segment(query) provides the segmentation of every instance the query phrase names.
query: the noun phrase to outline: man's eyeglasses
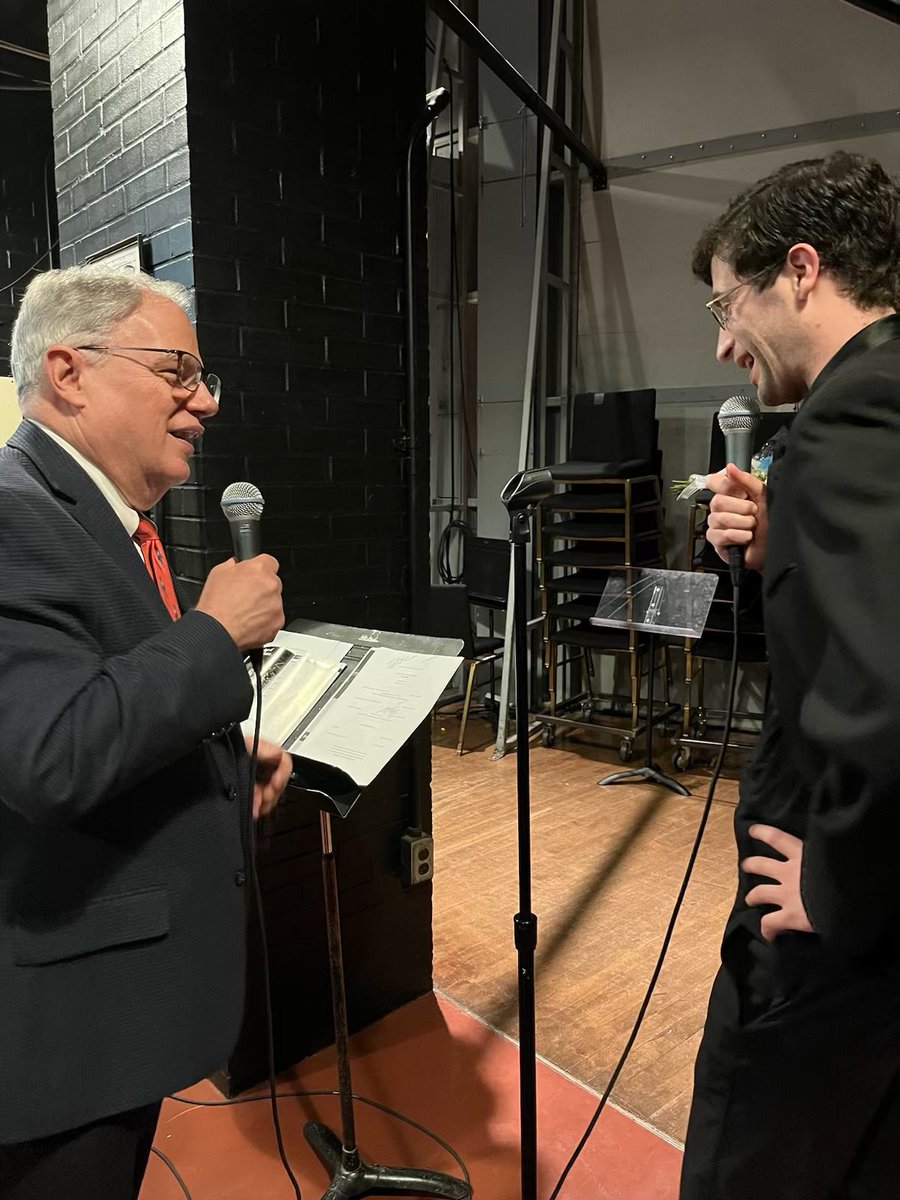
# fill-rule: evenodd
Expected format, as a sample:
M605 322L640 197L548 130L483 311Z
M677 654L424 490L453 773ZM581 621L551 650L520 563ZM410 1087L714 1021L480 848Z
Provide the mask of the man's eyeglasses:
M72 348L79 350L109 352L127 350L148 352L175 356L176 361L173 367L153 367L148 364L133 360L161 377L174 377L174 386L193 394L203 382L214 400L218 404L221 391L221 380L217 375L207 372L200 360L192 353L180 349L130 346L110 344L111 345L83 345Z
M731 302L730 298L739 290L761 278L772 271L776 264L771 264L747 279L742 281L716 296L706 303L705 307L710 311L720 328L727 329L730 316Z

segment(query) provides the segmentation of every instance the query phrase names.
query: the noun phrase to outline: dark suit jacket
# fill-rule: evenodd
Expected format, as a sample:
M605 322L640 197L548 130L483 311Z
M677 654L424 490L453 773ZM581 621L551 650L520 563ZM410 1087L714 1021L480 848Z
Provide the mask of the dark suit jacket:
M217 1069L232 1050L242 1016L246 879L244 750L239 730L228 727L248 714L252 693L243 659L221 624L194 610L173 623L118 517L85 472L35 425L24 423L0 452L0 1078L0 1143L30 1140L151 1102Z
M763 733L743 779L736 825L740 854L772 852L751 840L747 831L754 820L773 824L805 840L801 892L824 953L839 960L873 957L895 961L900 953L900 315L879 320L848 342L820 373L793 424L783 456L770 468L768 496L770 522L763 590L771 685ZM747 910L742 898L758 879L742 877L733 921L758 934L759 910Z

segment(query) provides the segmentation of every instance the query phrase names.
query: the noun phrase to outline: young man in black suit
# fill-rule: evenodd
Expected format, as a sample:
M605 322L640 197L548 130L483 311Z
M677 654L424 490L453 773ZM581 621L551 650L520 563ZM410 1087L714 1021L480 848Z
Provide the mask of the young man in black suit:
M896 312L900 267L900 192L876 162L839 151L825 159L789 164L743 193L703 235L694 253L694 271L715 293L708 305L720 326L716 357L744 368L764 405L801 404L783 452L770 469L767 486L731 466L715 482L708 538L724 558L731 544L744 546L746 566L761 571L771 683L763 730L743 778L735 822L739 859L738 896L726 929L697 1068L682 1180L681 1200L893 1200L900 1168L900 599L896 585L900 544L900 317Z
M247 754L238 724L249 712L252 694L243 654L271 639L284 622L277 562L267 555L214 567L194 609L181 604L147 512L172 485L187 481L195 441L218 408L219 383L203 367L183 288L97 267L45 272L26 291L13 333L12 360L24 420L0 454L0 1106L0 1196L5 1200L134 1200L140 1188L162 1097L222 1066L234 1046L242 1015L247 864ZM259 813L274 807L289 778L290 761L278 746L262 745L253 804Z

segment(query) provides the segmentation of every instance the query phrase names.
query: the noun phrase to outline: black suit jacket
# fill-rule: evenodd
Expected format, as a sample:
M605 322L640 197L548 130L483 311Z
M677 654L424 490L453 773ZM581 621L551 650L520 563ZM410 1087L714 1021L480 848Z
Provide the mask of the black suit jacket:
M236 722L248 714L252 692L243 659L222 625L195 610L173 623L122 524L98 489L72 458L33 424L25 422L0 452L0 1078L0 1144L33 1139L159 1099L219 1067L233 1048L242 1016L246 887L244 749Z
M768 496L770 524L763 587L766 634L771 673L770 694L762 735L743 779L736 825L740 854L773 852L750 839L747 827L755 821L773 824L805 840L801 886L806 909L826 954L840 960L876 957L895 960L900 952L900 315L877 321L848 342L819 374L792 426L783 456L770 468ZM743 905L744 894L759 880L742 876L733 922L758 935L760 913Z

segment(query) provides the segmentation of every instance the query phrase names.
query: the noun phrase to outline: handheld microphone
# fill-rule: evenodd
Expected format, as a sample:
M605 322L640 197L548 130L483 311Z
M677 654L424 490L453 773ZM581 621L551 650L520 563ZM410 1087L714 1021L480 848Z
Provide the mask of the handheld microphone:
M239 562L258 556L261 552L260 521L264 506L264 499L258 488L247 482L235 482L227 486L221 498L221 508L230 526L235 560ZM262 648L250 650L250 661L258 670L262 666Z
M725 400L718 413L718 422L725 439L726 463L732 463L742 471L749 472L753 453L753 443L760 416L759 404L754 398L743 395L735 395ZM732 583L736 585L740 583L740 575L743 565L744 551L742 546L734 545L728 548L729 565Z
M235 560L239 562L258 556L261 552L260 521L264 506L264 499L258 488L247 482L235 482L227 486L221 498L221 508L229 523L232 538Z

